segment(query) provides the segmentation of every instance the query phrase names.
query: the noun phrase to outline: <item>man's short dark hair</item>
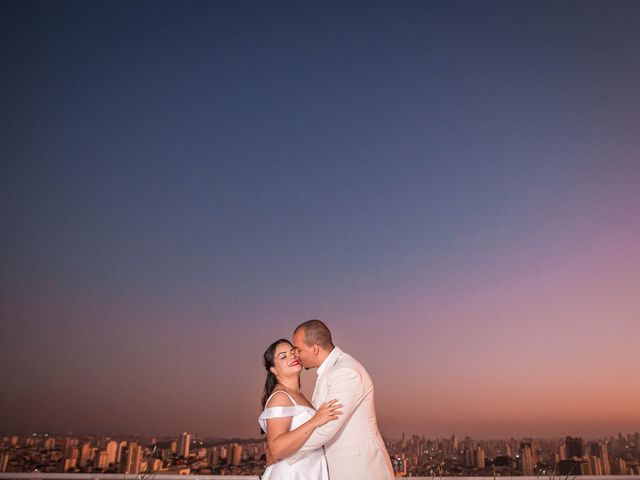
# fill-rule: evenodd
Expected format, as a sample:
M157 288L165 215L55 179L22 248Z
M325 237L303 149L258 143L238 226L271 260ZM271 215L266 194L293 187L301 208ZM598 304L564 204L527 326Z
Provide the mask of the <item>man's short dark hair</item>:
M316 344L325 350L330 351L334 348L332 341L331 334L327 326L321 321L316 319L312 319L304 322L297 327L294 332L294 336L298 331L303 330L305 343L309 346Z

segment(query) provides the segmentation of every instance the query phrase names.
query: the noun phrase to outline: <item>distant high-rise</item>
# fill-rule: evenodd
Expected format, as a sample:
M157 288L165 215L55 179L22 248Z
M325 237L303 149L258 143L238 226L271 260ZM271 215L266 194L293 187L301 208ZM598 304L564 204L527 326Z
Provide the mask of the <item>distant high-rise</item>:
M622 458L617 458L614 465L615 465L615 473L619 475L627 475L627 466L626 461Z
M469 449L469 450L473 450L474 448L473 441L471 437L469 436L465 436L463 443L464 443L465 447Z
M0 472L5 472L7 471L10 454L7 452L0 452Z
M228 449L226 446L222 446L221 448L220 446L220 458L224 463L228 459L229 453Z
M227 460L227 464L236 466L240 463L242 455L242 446L238 444L230 444L228 451Z
M158 459L159 458L150 459L148 471L154 473L160 471L162 468L162 460Z
M79 466L82 468L86 467L89 461L91 452L91 445L88 443L84 443L81 448L80 451L79 462Z
M181 435L180 441L179 454L179 455L183 457L188 458L189 457L190 443L190 439L191 437L189 433L185 432Z
M108 464L115 464L116 462L117 455L118 449L118 443L112 440L107 442L106 447L107 458Z
M533 460L532 449L531 444L527 443L521 443L520 455L521 471L523 476L533 476Z
M217 466L220 460L220 452L218 448L214 447L210 449L209 454L208 461L210 466Z
M396 477L401 476L401 477L406 476L407 472L407 459L405 454L401 453L400 455L397 455L391 458L392 466Z
M77 447L79 444L79 439L74 437L66 437L65 440L65 448L70 447Z
M64 453L64 464L63 469L65 473L75 468L77 465L79 454L79 448L69 446Z
M559 447L559 459L560 461L567 460L567 456L566 447L563 443Z
M578 437L574 438L569 436L567 436L565 440L566 456L567 454L568 459L580 459L584 456L585 452L585 448L583 439Z
M611 475L611 470L608 452L607 443L595 442L589 445L590 453L591 456L595 457L599 460L600 468L601 472L599 473L594 469L597 462L592 462L592 470L594 470L594 475Z
M109 456L107 452L108 451L99 451L95 456L94 462L94 466L95 468L103 470L108 468L109 464Z
M485 468L485 455L484 450L482 447L478 446L475 451L475 466L477 469L481 469Z
M125 448L126 450L127 442L125 441L119 441L116 456L116 464L121 464L123 460L124 456Z
M136 474L140 473L141 468L142 456L142 448L135 442L131 442L127 448L126 453L126 459L125 464L124 473L131 473Z
M580 462L575 460L561 460L556 466L556 474L563 476L573 476L580 475Z
M74 469L76 465L76 459L70 458L65 458L64 461L63 468L63 472L68 472Z
M240 464L242 456L242 445L236 444L234 445L233 454L232 465L237 466Z
M470 468L474 466L474 455L472 450L467 447L465 447L463 453L464 451L464 463L465 467L470 467Z
M580 475L592 475L594 474L591 468L591 466L590 462L584 460L579 462L580 470Z

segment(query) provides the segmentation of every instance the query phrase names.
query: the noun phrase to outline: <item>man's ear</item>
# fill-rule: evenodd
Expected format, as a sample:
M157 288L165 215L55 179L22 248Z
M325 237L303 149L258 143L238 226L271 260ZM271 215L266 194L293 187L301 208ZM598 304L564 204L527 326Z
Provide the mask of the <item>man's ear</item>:
M314 344L313 347L314 355L317 356L318 356L320 351L320 347L316 344Z

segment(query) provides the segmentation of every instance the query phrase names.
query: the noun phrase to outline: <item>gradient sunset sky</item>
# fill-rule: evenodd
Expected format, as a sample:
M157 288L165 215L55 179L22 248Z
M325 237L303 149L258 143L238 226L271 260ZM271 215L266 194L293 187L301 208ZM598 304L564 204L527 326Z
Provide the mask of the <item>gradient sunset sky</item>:
M306 319L321 318L333 331L335 343L365 364L376 385L378 420L383 434L470 435L479 438L570 435L597 436L640 429L640 1L555 1L331 2L63 2L4 1L0 3L1 248L0 293L1 431L34 429L81 432L175 434L185 431L222 437L257 436L265 347ZM310 395L316 375L310 371L303 374L304 391Z

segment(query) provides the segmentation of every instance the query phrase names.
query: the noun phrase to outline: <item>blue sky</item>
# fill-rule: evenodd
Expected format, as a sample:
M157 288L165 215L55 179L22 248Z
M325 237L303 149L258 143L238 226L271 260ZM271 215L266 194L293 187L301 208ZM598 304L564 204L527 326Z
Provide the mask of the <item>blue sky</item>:
M399 419L388 412L388 392L413 382L415 364L436 364L441 346L428 344L432 338L455 344L465 328L480 335L463 341L457 356L473 358L503 325L528 325L527 315L545 309L544 329L554 324L571 330L589 298L603 309L586 323L608 319L614 331L636 330L638 262L638 127L640 121L637 2L600 2L277 2L3 2L2 7L2 176L2 302L4 359L25 358L7 375L15 387L0 406L12 414L6 428L102 428L179 431L190 429L228 435L253 433L255 408L261 385L260 355L270 342L310 317L323 317L379 378L383 425L394 435L404 428L431 428L432 416ZM190 411L159 426L139 399L174 381L178 392L207 385L196 406L174 393L156 408ZM391 339L403 346L413 366L397 377L375 353ZM627 407L595 404L589 415L614 428L626 420L606 416ZM554 282L576 286L562 306L540 292ZM39 404L38 392L54 393L55 419ZM446 434L459 416L453 411L433 430ZM500 321L486 299L513 309ZM228 401L218 398L218 386L237 384ZM121 401L136 406L129 417L116 416ZM605 344L613 352L629 347L624 339ZM98 405L105 415L87 410L79 420L80 405ZM582 282L607 271L602 286ZM459 393L453 384L443 390L443 402ZM473 427L478 434L492 432L490 422ZM512 349L495 353L507 365ZM119 399L121 385L139 385ZM442 367L433 377L460 374ZM626 422L638 426L637 414Z

